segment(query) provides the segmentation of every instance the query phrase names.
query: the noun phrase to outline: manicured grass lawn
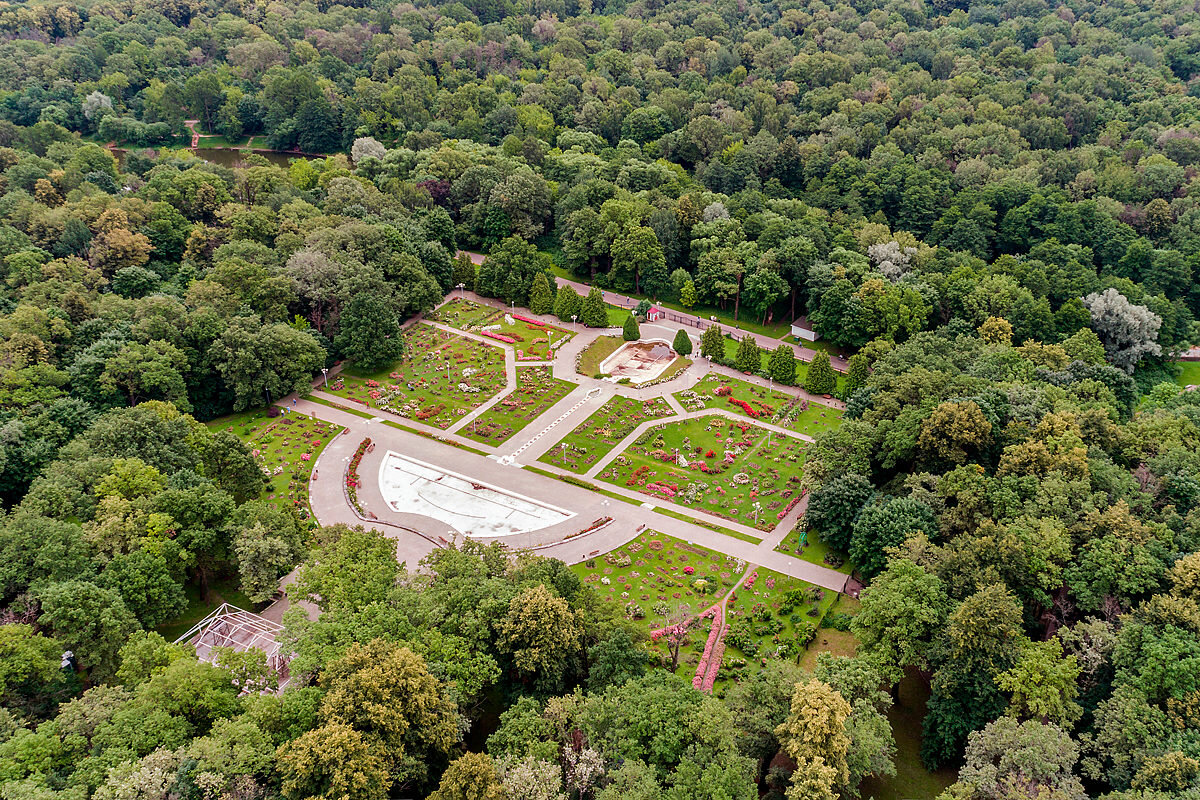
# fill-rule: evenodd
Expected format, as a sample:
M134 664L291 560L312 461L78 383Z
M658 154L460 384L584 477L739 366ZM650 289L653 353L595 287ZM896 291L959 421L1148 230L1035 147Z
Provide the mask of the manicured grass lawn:
M806 544L803 548L800 544L801 531L797 525L774 550L809 562L834 569L844 574L850 574L852 567L845 554L833 550L822 539L818 531L807 531Z
M574 335L569 329L516 319L511 313L455 297L426 318L446 325L488 337L501 336L514 341L496 340L511 345L516 351L518 360L548 360L552 358L551 343L559 347ZM524 312L528 317L527 309L521 309L517 314Z
M366 374L347 367L330 386L329 393L369 408L375 408L444 429L449 427L503 389L506 384L503 350L425 325L416 325L406 335L405 355L402 360L376 373Z
M925 769L920 759L921 731L930 692L924 681L914 672L909 671L899 685L899 699L887 714L897 746L895 762L897 774L893 777L880 780L869 778L859 786L862 797L873 797L877 800L932 800L956 780L957 774L954 769L943 769L932 773Z
M674 360L661 374L658 378L654 379L655 383L665 381L675 377L692 365L693 361L689 358L677 355Z
M229 431L243 441L250 449L268 481L265 485L262 497L276 505L296 507L302 518L306 519L312 514L308 502L308 485L313 465L328 442L344 430L341 426L299 414L290 413L284 416L269 417L267 409L258 409L214 420L208 423L209 428Z
M675 393L675 397L687 411L694 411L709 408L719 408L753 419L757 419L812 436L840 425L843 411L802 399L797 395L778 389L772 390L736 378L710 373L692 389ZM729 387L729 393L719 397L715 392L722 387ZM750 405L750 412L736 400Z
M1181 369L1179 376L1175 379L1180 386L1196 385L1200 385L1200 361L1191 361L1185 362L1181 361L1176 363Z
M599 373L600 364L621 346L624 342L621 336L600 336L581 353L576 368L577 373L588 376L593 377Z
M806 650L798 664L804 669L811 672L816 666L817 656L825 651L834 656L852 657L857 653L858 641L852 633L831 628L819 628L816 637ZM840 614L856 616L860 608L859 601L848 595L840 594L826 613L826 619L833 615Z
M820 635L819 623L838 597L836 592L820 588L796 578L759 567L755 570L753 583L749 577L735 593L736 599L727 605L727 627L721 677L733 678L757 660L759 665L769 658L796 659L804 650L803 641L813 634Z
M457 433L461 436L491 445L500 445L572 391L575 384L553 378L551 368L546 366L518 368L516 389Z
M807 443L779 433L772 436L768 445L768 432L747 422L737 422L713 415L655 426L642 434L600 472L598 478L614 484L769 532L797 499ZM686 463L676 464L676 450Z
M607 304L606 309L608 320L608 327L622 327L627 319L632 314L630 310Z
M542 456L539 461L557 466L579 474L584 473L634 430L638 425L647 420L669 416L673 413L666 400L660 397L641 400L615 395Z

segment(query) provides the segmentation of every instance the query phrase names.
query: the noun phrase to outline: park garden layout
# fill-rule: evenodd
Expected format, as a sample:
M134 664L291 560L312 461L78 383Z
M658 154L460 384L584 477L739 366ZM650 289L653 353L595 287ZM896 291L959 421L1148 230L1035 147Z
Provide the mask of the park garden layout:
M804 399L797 394L790 394L778 389L772 390L740 379L709 373L692 389L677 392L673 395L688 412L716 408L812 436L837 427L841 424L842 411Z
M461 330L473 333L514 347L518 361L544 361L552 359L554 352L574 335L571 331L542 322L533 317L513 311L505 311L456 297L428 315L427 319Z
M539 460L580 474L585 473L642 423L648 420L670 416L674 413L664 397L637 399L617 395L610 399L542 456Z
M505 356L502 349L444 331L429 325L420 324L412 327L405 335L405 355L401 360L374 374L361 374L348 367L331 382L327 391L346 400L440 428L446 429L494 396L506 386Z
M276 505L295 507L303 520L312 516L309 501L309 483L313 468L322 450L332 438L342 433L343 428L338 425L295 413L281 414L280 409L274 406L215 420L209 423L209 427L228 431L244 442L266 478L262 498ZM332 474L329 480L338 480L338 476Z
M711 637L714 605L723 607L724 636L715 651L721 663L714 686L719 693L732 681L774 658L794 660L812 640L838 595L792 577L755 566L747 576L747 564L743 560L648 529L626 545L570 567L605 602L620 604L626 617L644 626L651 637L646 646L667 664L671 657L670 636L661 632L691 618L679 647L677 674L690 680L695 676Z
M807 443L790 436L775 434L751 424L715 414L651 427L607 464L598 477L607 482L768 532L801 500L800 484Z
M467 438L493 446L502 444L566 396L575 388L575 384L554 378L550 366L530 366L517 368L517 388L457 432Z

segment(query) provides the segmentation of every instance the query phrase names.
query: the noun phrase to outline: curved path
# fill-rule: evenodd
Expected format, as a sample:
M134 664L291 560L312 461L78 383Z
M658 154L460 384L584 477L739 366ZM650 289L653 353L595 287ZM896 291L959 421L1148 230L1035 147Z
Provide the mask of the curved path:
M744 422L745 418L719 408L685 412L670 394L694 386L711 371L727 373L744 381L766 385L766 381L697 361L671 380L643 389L577 375L574 368L576 356L607 330L579 329L574 337L556 352L553 375L576 384L577 388L504 443L495 448L462 437L457 433L516 387L516 365L514 349L506 346L506 388L445 430L353 404L318 390L313 396L323 402L293 396L280 400L302 413L344 426L346 432L329 442L313 467L310 502L319 524L362 524L382 531L397 542L397 558L413 570L436 547L463 542L463 536L447 524L428 517L391 509L383 496L377 479L385 454L391 450L466 476L476 476L499 489L574 511L571 519L531 532L495 538L516 549L536 548L537 552L573 564L625 544L648 528L832 590L842 592L848 577L832 569L774 551L806 510L806 496L769 533L617 486L604 484L606 495L541 473L555 473L576 481L582 477L548 464L538 464L538 473L516 462L532 463L585 418L617 394L635 398L664 397L677 414L643 423L586 474L595 476L622 448L652 425L715 414ZM358 466L364 483L358 495L365 517L348 503L343 490L344 473L360 442L368 436L375 445ZM712 523L760 541L748 541L655 511L655 506ZM753 424L779 434L811 441L811 437L753 419ZM496 345L492 341L436 323L428 323L458 335ZM613 522L599 530L579 536L580 531L609 516ZM814 397L792 387L798 395L833 408L841 403ZM466 293L469 300L499 308L503 304ZM672 338L678 328L654 324L641 327L662 329ZM281 615L282 608L271 607L270 614ZM320 389L323 379L317 378L313 389Z

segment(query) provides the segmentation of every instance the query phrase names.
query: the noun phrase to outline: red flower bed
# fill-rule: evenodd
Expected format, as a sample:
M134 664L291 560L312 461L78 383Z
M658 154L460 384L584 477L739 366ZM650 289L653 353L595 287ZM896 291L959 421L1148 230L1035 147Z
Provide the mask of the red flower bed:
M512 337L495 333L491 331L485 331L481 332L483 336L511 344L515 344L517 340Z

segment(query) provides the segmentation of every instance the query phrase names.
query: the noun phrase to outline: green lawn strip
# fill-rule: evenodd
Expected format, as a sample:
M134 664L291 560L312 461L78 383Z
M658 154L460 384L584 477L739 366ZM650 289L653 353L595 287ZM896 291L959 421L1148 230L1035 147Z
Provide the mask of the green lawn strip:
M537 460L580 474L584 473L595 464L646 420L670 416L674 413L666 400L660 397L642 400L615 395Z
M789 532L782 542L775 548L775 552L780 552L805 561L838 571L843 574L850 574L853 567L844 554L833 550L830 546L823 541L818 532L811 530L807 532L806 544L802 549L800 543L801 532L798 523L795 529Z
M374 414L346 405L331 401L314 394L304 398L312 402L329 407L338 409L357 416L369 419L374 418Z
M672 379L692 365L692 360L683 356L677 355L674 360L653 382L658 383Z
M601 335L581 353L578 360L576 370L578 374L595 377L599 372L601 363L624 343L622 337Z
M495 347L427 325L415 325L405 333L405 358L377 372L365 373L349 364L330 384L329 393L366 408L374 408L443 429L447 428L491 398L506 385L504 350L497 343Z
M210 421L209 428L229 431L246 444L267 479L262 497L275 505L296 507L303 519L311 517L308 488L312 467L328 442L345 430L342 426L312 417L293 413L272 417L268 416L268 409L260 409Z
M440 443L459 448L478 455L485 456L489 455L487 452L450 438L444 437L425 431L407 426L392 420L383 419L382 423L386 425L409 433L431 439Z
M735 597L726 607L726 648L720 675L721 679L734 678L756 660L760 666L767 659L776 658L794 660L805 650L804 641L810 636L819 634L820 622L837 599L838 593L762 567L757 567L752 586L749 577L736 592Z
M1200 361L1175 362L1180 369L1180 373L1175 381L1181 386L1196 385L1200 385Z
M841 425L842 410L807 401L795 394L778 388L773 390L736 378L709 372L693 389L678 392L673 395L687 411L717 408L750 418L813 436ZM753 417L741 404L732 401L744 401L759 415ZM721 397L715 393L723 387L728 387L729 393Z
M630 498L616 492L611 491L585 480L571 475L565 475L536 467L531 465L524 465L522 468L537 474L559 480L574 486L588 490L632 505L641 506L642 501Z
M771 530L798 495L807 442L780 433L768 437L765 429L715 414L688 420L662 423L647 430L612 460L598 476L600 480L767 532ZM681 466L675 463L677 453L686 463Z
M656 506L653 511L676 519L694 524L734 538L754 544L762 543L762 538L753 536L701 519L667 508Z
M551 368L547 366L529 366L517 368L517 388L457 432L459 436L492 445L502 444L575 389L575 384L553 378Z
M566 341L574 335L570 330L555 325L528 323L512 317L512 313L523 314L533 320L527 309L510 312L483 305L461 298L454 298L425 318L465 331L484 336L488 333L504 336L516 340L511 346L516 350L519 360L547 360L552 357L551 344Z

